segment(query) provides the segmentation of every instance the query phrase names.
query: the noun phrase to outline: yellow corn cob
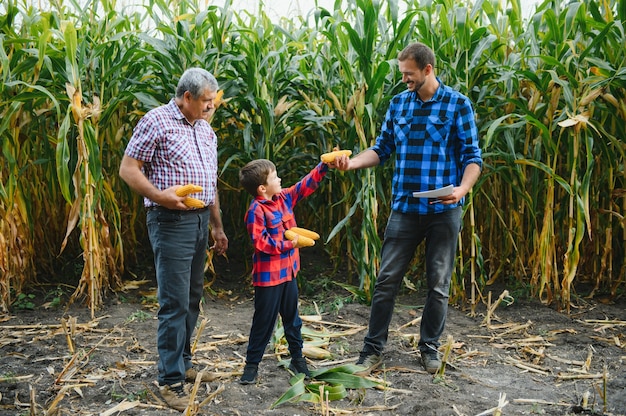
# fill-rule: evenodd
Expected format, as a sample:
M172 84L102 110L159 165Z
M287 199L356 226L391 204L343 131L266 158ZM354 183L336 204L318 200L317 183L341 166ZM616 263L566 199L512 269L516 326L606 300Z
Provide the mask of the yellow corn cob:
M325 349L320 347L308 345L305 343L302 350L302 354L306 357L314 359L332 359L332 353Z
M176 190L176 191L177 196L185 196L191 193L194 193L201 192L203 188L200 186L192 184L189 184L182 186Z
M316 240L320 238L319 234L313 231L306 229L298 227L294 227L290 228L290 230L302 236L307 237L311 239Z
M300 237L298 237L297 246L295 246L299 248L302 247L309 247L315 245L315 241L312 239L298 234L293 231L289 230L286 230L284 236L289 240L293 240L296 236L296 235Z
M195 198L187 197L186 197L183 202L186 206L193 208L204 208L205 205L204 205L203 201L200 200Z
M224 91L222 90L218 90L217 93L216 97L214 100L214 107L217 109L223 102L224 101L223 98Z
M340 157L344 155L348 156L348 157L352 155L352 151L350 150L336 150L331 152L322 154L321 157L321 161L325 163L329 163L334 162L336 157Z

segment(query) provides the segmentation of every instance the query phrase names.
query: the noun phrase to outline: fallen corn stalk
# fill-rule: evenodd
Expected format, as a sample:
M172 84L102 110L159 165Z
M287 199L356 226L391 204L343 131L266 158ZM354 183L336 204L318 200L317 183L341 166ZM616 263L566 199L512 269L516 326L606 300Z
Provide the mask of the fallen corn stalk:
M498 404L496 407L490 409L478 414L478 415L475 416L484 416L488 415L499 416L502 414L502 409L509 403L506 399L506 393L500 393Z
M550 375L550 371L546 368L535 365L528 363L522 362L511 357L506 357L506 361L514 366L523 370L539 374L546 375L546 376Z
M528 404L549 405L560 406L571 407L571 403L561 402L550 402L545 400L537 399L513 399L512 403L519 404Z
M491 301L491 292L488 293L488 306L486 314L484 319L483 324L487 326L487 328L491 329L491 321L495 311L500 304L506 300L507 303L512 303L512 297L510 297L508 290L504 290L496 301L492 306Z
M554 361L565 364L572 365L583 366L585 362L581 361L564 359L550 354L545 354L546 357L549 358Z
M532 323L530 320L527 323L514 326L503 332L499 334L494 335L493 338L502 338L509 334L519 332L523 330L526 330L531 327Z
M557 379L562 380L588 379L600 379L604 378L602 373L590 374L566 374L560 373L558 374L557 375Z
M124 400L123 401L119 403L112 408L104 412L100 413L100 416L108 416L115 415L121 412L137 407L140 403L139 401L133 401L131 402Z

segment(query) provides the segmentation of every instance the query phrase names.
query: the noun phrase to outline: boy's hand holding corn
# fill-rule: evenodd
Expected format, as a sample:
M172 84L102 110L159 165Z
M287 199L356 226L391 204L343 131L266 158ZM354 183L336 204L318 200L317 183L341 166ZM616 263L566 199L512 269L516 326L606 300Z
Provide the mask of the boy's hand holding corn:
M294 246L297 248L315 246L315 240L320 238L319 234L309 230L302 228L297 227L293 227L290 229L285 231L285 238L294 242Z

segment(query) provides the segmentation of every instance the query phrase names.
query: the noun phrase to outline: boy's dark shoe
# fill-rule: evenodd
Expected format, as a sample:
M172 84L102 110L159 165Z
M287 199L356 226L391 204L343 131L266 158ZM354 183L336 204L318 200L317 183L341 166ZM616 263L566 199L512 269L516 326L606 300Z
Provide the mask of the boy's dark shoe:
M185 411L185 410L189 404L190 397L184 387L184 382L180 382L170 385L160 385L159 388L160 393L167 405L172 408L181 412Z
M245 385L255 383L257 378L258 370L258 365L256 364L246 364L242 375L239 381L239 383Z
M435 350L432 351L431 350L427 351L421 351L421 357L423 365L427 372L431 374L435 374L440 368L442 364L441 360L439 359L438 352Z
M356 364L358 366L364 367L364 370L355 373L355 375L363 376L368 375L374 370L378 368L382 363L382 356L373 353L369 353L361 352L358 360Z
M298 357L296 358L292 358L290 364L288 368L296 374L304 374L306 379L310 379L311 375L307 365L305 357Z

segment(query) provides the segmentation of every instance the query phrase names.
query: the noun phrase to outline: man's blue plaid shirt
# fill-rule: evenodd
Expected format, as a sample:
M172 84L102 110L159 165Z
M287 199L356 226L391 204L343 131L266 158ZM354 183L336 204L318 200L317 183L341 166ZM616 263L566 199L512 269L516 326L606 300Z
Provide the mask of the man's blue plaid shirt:
M431 214L454 208L463 203L446 205L442 204L429 204L427 198L413 198L412 193L440 188L451 184L455 186L460 185L465 167L469 164L475 163L482 167L481 151L478 144L478 135L473 108L468 98L443 84L437 77L440 85L432 98L426 102L421 101L417 94L408 90L393 97L376 143L370 148L378 154L382 165L395 151L395 166L392 184L392 209L404 213Z

